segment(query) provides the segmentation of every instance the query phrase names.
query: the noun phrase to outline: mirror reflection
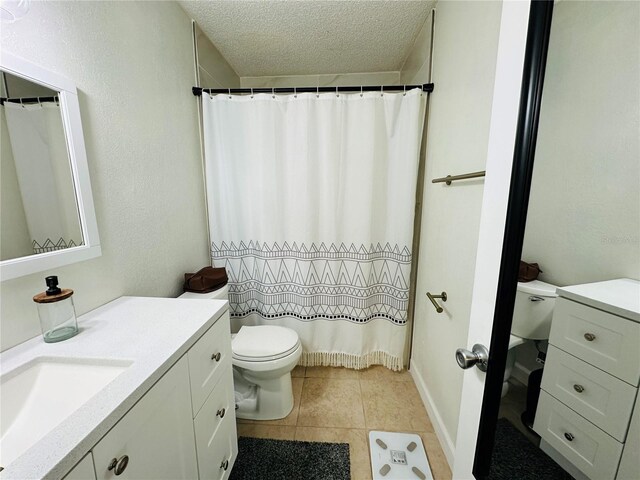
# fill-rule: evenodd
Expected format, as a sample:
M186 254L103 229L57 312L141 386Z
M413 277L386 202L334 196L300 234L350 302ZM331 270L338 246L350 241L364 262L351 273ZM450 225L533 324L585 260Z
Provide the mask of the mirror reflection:
M82 245L83 240L62 115L59 103L58 92L6 72L1 72L0 109L0 213L2 224L0 231L0 260L5 260L44 253Z

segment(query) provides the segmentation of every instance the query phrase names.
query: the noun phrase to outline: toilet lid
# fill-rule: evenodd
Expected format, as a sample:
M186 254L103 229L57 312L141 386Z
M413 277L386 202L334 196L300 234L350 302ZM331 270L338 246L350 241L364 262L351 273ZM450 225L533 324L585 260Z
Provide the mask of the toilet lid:
M233 358L257 361L272 360L286 356L296 349L299 344L299 338L297 333L293 330L289 328L278 326L243 326L232 341Z

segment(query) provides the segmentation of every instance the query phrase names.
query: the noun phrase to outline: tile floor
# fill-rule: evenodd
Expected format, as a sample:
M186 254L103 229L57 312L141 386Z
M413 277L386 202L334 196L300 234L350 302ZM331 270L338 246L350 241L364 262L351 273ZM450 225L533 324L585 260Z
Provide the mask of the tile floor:
M368 439L368 431L379 430L418 433L422 438L435 480L451 480L451 471L409 372L393 372L381 366L376 366L360 371L341 368L323 367L297 367L292 373L294 397L294 408L289 416L281 420L267 421L238 420L238 436L308 441L318 441L350 443L351 480L371 480Z

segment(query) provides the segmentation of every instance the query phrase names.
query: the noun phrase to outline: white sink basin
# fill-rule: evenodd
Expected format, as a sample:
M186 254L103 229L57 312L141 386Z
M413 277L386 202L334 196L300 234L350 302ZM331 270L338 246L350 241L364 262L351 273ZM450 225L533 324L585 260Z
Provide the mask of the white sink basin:
M0 377L0 434L0 465L6 467L14 460L47 434L95 395L131 365L130 361L90 359L39 357Z

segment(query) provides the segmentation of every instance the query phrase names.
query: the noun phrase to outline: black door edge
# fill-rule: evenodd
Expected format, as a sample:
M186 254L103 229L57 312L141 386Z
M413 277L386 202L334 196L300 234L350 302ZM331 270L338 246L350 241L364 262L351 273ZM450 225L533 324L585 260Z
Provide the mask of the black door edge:
M489 351L489 366L486 378L472 475L479 479L487 478L490 468L499 408L517 286L518 269L522 251L535 152L543 86L553 9L553 0L532 0L530 8L515 144L501 260L493 322L493 329Z

